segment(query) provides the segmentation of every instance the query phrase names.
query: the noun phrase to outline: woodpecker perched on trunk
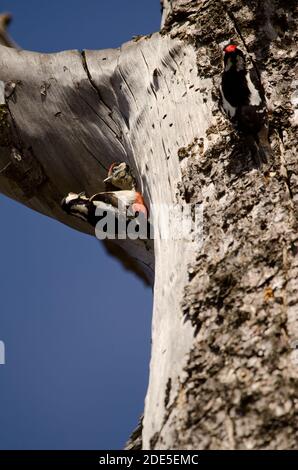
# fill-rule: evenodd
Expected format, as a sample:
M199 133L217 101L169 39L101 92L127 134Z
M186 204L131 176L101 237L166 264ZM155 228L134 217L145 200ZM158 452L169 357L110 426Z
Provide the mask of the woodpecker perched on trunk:
M255 68L247 70L245 57L242 51L235 44L229 44L224 49L224 70L222 75L221 88L222 106L224 111L233 123L237 129L253 139L259 156L262 162L265 163L270 155L270 149L268 139L268 133L267 110L263 88Z
M115 187L124 190L136 190L136 182L134 177L128 164L123 162L121 163L113 163L110 167L108 173L108 177L103 181L106 183L111 183Z
M147 233L150 228L148 221L147 210L142 195L135 190L135 180L126 162L112 165L107 180L112 180L113 185L117 187L129 187L129 189L114 191L107 191L98 193L89 198L83 193L78 194L74 193L70 193L62 200L61 205L64 211L72 215L82 219L93 226L97 226L97 223L107 216L111 216L115 223L115 234L119 234L118 228L123 229L123 219L124 221L124 226L129 224L132 219L136 219L137 225L142 226L144 221ZM121 217L121 225L119 222Z
M77 217L95 226L101 215L108 213L117 218L121 215L125 216L130 220L136 216L136 213L140 213L147 217L147 211L141 194L135 191L123 190L124 191L106 192L98 193L89 198L83 193L78 194L74 193L69 193L61 202L62 209L69 214Z
M151 232L151 228L147 218L147 212L142 197L136 197L137 192L131 191L123 191L104 193L99 193L89 198L83 193L78 194L74 193L70 193L62 200L61 205L64 211L87 222L94 227L97 238L103 239L108 238L122 237L131 236L136 234L143 239L150 237ZM130 223L134 223L134 219L136 220L135 224L132 228ZM136 219L136 212L140 214Z

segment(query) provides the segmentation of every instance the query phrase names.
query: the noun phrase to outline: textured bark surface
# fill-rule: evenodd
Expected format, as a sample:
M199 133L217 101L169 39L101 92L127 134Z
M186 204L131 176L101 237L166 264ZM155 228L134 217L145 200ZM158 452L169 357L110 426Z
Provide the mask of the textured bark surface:
M204 238L202 248L189 268L189 280L185 289L183 310L186 318L196 327L197 332L179 390L174 396L165 416L162 429L157 433L152 444L155 448L190 448L275 449L296 448L298 435L297 364L293 358L293 349L298 339L298 282L297 207L298 199L296 142L297 138L297 19L296 2L266 1L217 1L193 2L172 2L173 9L165 23L165 30L172 36L192 42L197 50L197 62L199 77L212 77L215 101L221 68L222 42L231 39L249 53L265 87L270 113L270 138L274 156L270 174L264 175L249 159L241 143L231 130L215 104L213 112L214 122L200 141L200 148L190 147L185 156L187 162L182 170L180 193L192 201L202 201L204 208Z
M155 264L154 303L150 376L142 428L142 446L146 449L272 448L276 449L295 448L298 436L297 365L292 357L294 344L298 343L298 265L297 214L298 191L296 142L297 124L296 58L297 24L296 2L240 0L164 0L162 31L130 42L115 50L71 52L44 55L0 47L0 188L2 192L45 214L90 234L90 228L61 212L60 200L67 192L84 190L91 194L103 189L102 180L110 163L117 160L129 162L133 169L153 218L156 238L154 244L129 241L109 244L130 266L152 282ZM257 69L265 88L270 114L270 141L273 155L269 172L263 173L220 111L218 104L223 45L229 40L236 41ZM196 205L203 211L203 231L198 228L189 239L178 238L180 226L173 218L169 230L177 236L174 240L162 239L162 203L170 205L177 203L186 210ZM129 448L140 447L140 427L129 443Z

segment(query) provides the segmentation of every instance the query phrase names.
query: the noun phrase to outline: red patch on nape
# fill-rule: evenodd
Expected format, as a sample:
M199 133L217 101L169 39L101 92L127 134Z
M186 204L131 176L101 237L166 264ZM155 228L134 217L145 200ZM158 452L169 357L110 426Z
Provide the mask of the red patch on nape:
M133 211L136 212L142 213L143 215L147 217L148 214L146 206L142 204L134 203L132 206Z
M237 49L237 45L232 44L228 44L230 45L227 45L224 49L225 52L229 53L233 52Z
M111 173L114 167L117 163L115 162L111 164L109 168L108 173L109 175Z
M143 197L141 193L137 192L136 192L134 204L132 206L134 211L142 212L146 217L148 215L148 211L145 205Z

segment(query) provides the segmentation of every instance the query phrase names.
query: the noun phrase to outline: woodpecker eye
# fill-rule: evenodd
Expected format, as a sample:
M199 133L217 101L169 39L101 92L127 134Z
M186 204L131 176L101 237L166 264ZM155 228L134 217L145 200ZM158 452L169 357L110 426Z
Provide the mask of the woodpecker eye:
M119 170L119 165L117 165L112 168L112 173L114 174L118 172Z

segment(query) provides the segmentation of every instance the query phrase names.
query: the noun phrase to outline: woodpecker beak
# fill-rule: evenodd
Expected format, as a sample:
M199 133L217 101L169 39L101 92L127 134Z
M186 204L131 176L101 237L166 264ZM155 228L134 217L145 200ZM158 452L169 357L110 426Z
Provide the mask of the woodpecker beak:
M102 181L105 183L109 182L109 180L110 182L113 177L113 175L111 175L109 176L105 179Z
M119 168L115 169L113 173L105 179L103 180L105 183L110 181L114 178L117 178L118 174L120 174L123 170L123 169L119 164Z

